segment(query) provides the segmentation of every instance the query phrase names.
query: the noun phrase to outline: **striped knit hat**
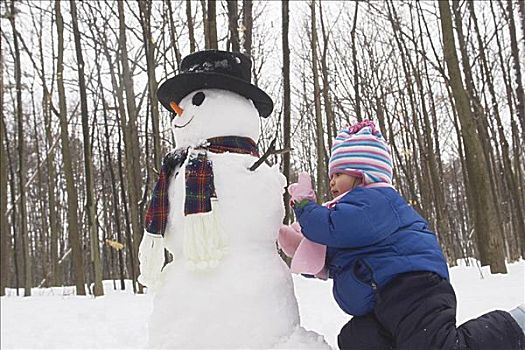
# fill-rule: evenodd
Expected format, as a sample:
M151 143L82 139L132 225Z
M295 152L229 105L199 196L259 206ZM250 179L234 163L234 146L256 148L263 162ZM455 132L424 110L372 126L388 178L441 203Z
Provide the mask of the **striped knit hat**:
M382 135L380 131L376 129L374 123L368 120L367 120L341 130L336 137L331 152L331 156L329 162L329 177L336 173L344 173L362 178L364 186L372 184L386 184L391 185L393 176L392 165L392 160L389 147Z

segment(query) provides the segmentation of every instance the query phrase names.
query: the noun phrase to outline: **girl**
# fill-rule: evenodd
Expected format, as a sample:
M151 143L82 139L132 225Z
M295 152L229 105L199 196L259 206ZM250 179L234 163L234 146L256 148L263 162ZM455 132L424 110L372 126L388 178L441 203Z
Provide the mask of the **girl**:
M392 162L389 147L373 123L368 120L341 131L335 139L329 163L330 189L335 198L328 206L317 205L308 174L302 174L297 184L290 185L289 191L296 216L305 240L298 229L283 227L279 234L279 243L288 255L293 256L297 247L311 244L316 247L314 258L294 256L293 260L306 261L302 266L323 266L312 262L320 258L324 261L324 270L295 271L321 275L325 270L333 281L333 294L339 306L347 313L354 316L340 331L337 344L343 349L525 349L524 333L516 319L524 319L525 309L523 305L511 312L494 311L456 327L456 297L449 280L447 264L436 237L428 228L428 224L400 195L392 186Z

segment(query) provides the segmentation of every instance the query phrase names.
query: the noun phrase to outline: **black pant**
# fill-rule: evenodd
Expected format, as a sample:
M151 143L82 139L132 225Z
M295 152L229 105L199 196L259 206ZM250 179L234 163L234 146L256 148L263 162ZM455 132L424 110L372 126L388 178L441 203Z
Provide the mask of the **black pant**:
M521 350L525 349L524 333L509 313L502 311L489 312L456 328L456 298L452 287L448 281L433 273L420 272L404 274L396 278L376 294L376 304L373 312L367 315L354 317L342 328L338 338L339 349L364 349L368 350L383 349L412 349L416 350L437 349L452 349Z

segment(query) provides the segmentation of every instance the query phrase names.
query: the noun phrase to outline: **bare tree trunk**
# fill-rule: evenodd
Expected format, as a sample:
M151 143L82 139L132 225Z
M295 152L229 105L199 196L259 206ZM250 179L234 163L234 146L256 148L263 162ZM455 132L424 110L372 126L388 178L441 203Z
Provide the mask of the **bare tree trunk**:
M493 127L489 126L489 121L487 115L488 108L483 107L480 94L476 90L474 80L474 75L467 50L467 45L462 27L462 15L459 8L459 2L454 0L452 6L458 39L459 49L461 53L461 61L465 78L465 84L466 90L470 98L471 108L474 116L476 116L475 120L478 131L479 139L481 143L487 163L487 169L489 178L494 179L500 176L495 175L501 173L497 163L494 148L490 142L491 138L489 134L489 130L494 131ZM491 190L493 193L493 198L497 201L504 186L504 181L491 181ZM497 220L501 225L502 238L505 239L507 229L503 223L500 205L495 205ZM470 22L475 21L475 14L471 12L472 18ZM496 153L498 145L496 143ZM493 138L497 137L494 134ZM508 211L503 209L504 212Z
M516 180L517 184L521 184L525 182L523 174L523 167L521 166L522 152L523 143L522 140L524 131L519 129L518 124L521 123L515 119L519 119L519 112L515 112L515 106L514 108L515 99L512 92L511 71L510 67L505 66L508 64L507 59L503 57L504 48L505 44L501 42L500 37L497 32L495 35L498 49L497 52L504 85L505 85L507 105L510 116L512 138L514 147L513 148L514 167L516 174ZM521 203L525 203L525 186L521 185L518 192ZM493 20L495 24L497 20L495 11L493 7L493 2L490 2L491 12L494 18ZM502 8L503 15L505 16L505 10ZM523 244L521 249L524 249Z
M108 108L104 93L104 88L102 84L100 63L98 59L95 59L95 63L97 68L97 76L99 89L103 107L102 110L104 121L104 138L105 144L101 145L101 149L105 146L104 155L106 159L106 166L110 175L110 182L112 199L111 202L113 211L112 215L118 242L123 243L122 234L123 230L121 226L121 220L119 214L121 210L117 188L117 180L113 166L110 142L111 138L109 127ZM124 266L123 250L118 248L118 264L120 283L120 289L125 290L124 273ZM117 91L117 95L122 96L122 90L116 87L116 80L111 71L112 77L112 84ZM107 51L107 47L103 46L103 47L109 61L109 54ZM113 258L113 253L111 255Z
M15 283L16 295L19 296L20 277L19 270L19 262L18 255L19 251L18 247L17 228L17 217L18 219L17 210L16 188L15 181L16 176L14 169L15 164L12 156L10 150L11 149L9 136L7 134L6 123L2 120L4 127L4 132L3 136L5 144L5 150L7 157L7 164L9 172L9 176L8 180L10 189L11 215L11 220L10 231L12 232L11 236L13 240L13 247L12 251L13 255L13 261L15 277Z
M281 2L282 10L282 39L283 61L283 139L284 143L283 147L285 150L290 149L291 145L291 100L290 77L290 52L288 35L289 31L289 0L284 0ZM290 183L290 152L285 152L283 155L283 166L282 164L283 173L287 180L287 183ZM285 191L284 196L285 213L284 224L289 224L291 220L290 201L290 197L287 191Z
M398 155L401 152L404 156L398 156L401 169L405 169L403 171L406 175L405 181L406 181L410 195L410 203L415 207L417 211L427 216L424 212L422 204L416 188L416 184L420 184L420 173L414 165L415 164L420 164L418 152L413 145L415 137L407 132L402 133L402 143L400 149L396 149L395 142L392 143L395 151ZM408 118L409 113L406 105L405 98L401 98L401 104L402 106L401 111L402 129L407 130ZM397 88L402 89L402 84L397 77ZM389 139L393 140L393 132L389 138ZM389 123L391 131L392 129L392 123ZM407 157L407 153L411 155ZM395 115L391 118L394 119Z
M140 157L138 147L138 138L136 118L138 112L136 106L132 75L129 65L127 50L125 17L124 12L124 4L118 1L119 24L120 36L119 40L121 45L120 56L122 67L123 82L126 95L127 111L128 119L126 124L125 116L121 116L124 133L124 141L126 157L126 164L127 180L129 199L130 218L133 240L133 261L138 261L138 247L142 238L143 233L139 223L139 209L138 205L140 188L142 182L139 171L140 167ZM134 269L132 273L134 282L138 276L138 269ZM139 284L139 293L142 293L142 286Z
M205 50L210 49L209 30L208 15L208 11L206 3L207 3L207 0L200 0L201 5L202 9L202 14L203 32L204 38Z
M99 198L102 209L101 215L103 222L99 224L99 228L102 232L102 249L101 260L104 267L103 272L103 280L112 280L114 288L112 289L116 290L115 266L114 261L115 263L113 248L106 243L110 240L109 236L109 232L114 232L113 223L109 217L110 207L109 209L111 199L109 194L104 191ZM98 149L101 154L105 153L103 147L102 142L100 139L100 132L97 132L97 139ZM107 172L104 171L100 174L101 176L102 185L105 189L107 185Z
M122 199L122 206L118 206L119 210L124 210L124 225L127 248L130 252L126 254L126 259L130 265L129 273L132 280L133 291L137 293L137 284L134 279L136 262L133 251L134 251L132 240L132 231L129 214L128 206L128 202L126 198L125 187L125 183L123 172L123 165L124 161L122 157L122 135L125 131L125 118L126 112L124 99L123 84L118 84L116 77L121 75L115 70L113 64L109 64L110 76L113 89L116 93L114 95L114 102L117 107L116 112L116 119L120 126L118 131L117 158L118 165L121 197ZM102 47L105 57L108 62L112 61L107 44L106 31L100 31ZM118 205L118 193L114 191L114 205ZM118 238L119 242L123 242L121 235L122 231L118 230ZM116 181L114 181L114 186L116 186ZM121 260L121 266L124 266ZM116 187L112 189L116 191ZM119 228L120 222L117 225Z
M432 192L428 171L428 156L425 152L424 143L422 139L419 122L419 109L416 101L417 99L413 84L414 68L414 64L411 58L403 36L401 34L401 27L399 18L396 12L394 3L390 1L387 3L389 15L389 19L392 25L394 37L401 55L402 68L406 81L403 86L398 84L400 89L405 89L408 96L408 100L410 109L406 106L406 101L402 100L404 114L403 116L405 127L402 129L407 131L406 137L408 138L407 144L412 143L414 158L413 168L415 169L415 176L419 189L421 200L417 205L424 217L430 218L432 211ZM419 159L423 160L420 163ZM419 167L414 165L419 164Z
M311 17L311 45L312 65L314 92L314 105L315 109L316 131L317 142L316 146L317 150L317 174L316 179L318 200L324 202L327 197L327 181L325 152L324 133L322 118L320 95L321 95L319 83L318 61L317 50L317 36L315 0L310 1Z
M335 137L333 130L335 129L334 116L330 94L329 92L330 82L329 72L327 59L330 36L330 33L326 31L321 3L322 4L321 0L319 3L319 12L321 24L321 30L323 38L323 46L321 60L321 72L323 85L322 89L322 93L324 104L324 108L326 120L326 124L328 144L328 150L331 150L332 146L332 141ZM357 7L357 1L356 4Z
M16 101L16 115L18 135L18 173L20 198L19 202L20 212L20 236L22 239L22 246L24 266L24 274L25 278L24 289L24 296L30 296L32 284L32 268L30 251L31 247L27 226L26 190L25 150L24 127L24 117L22 105L21 62L16 26L15 22L16 16L16 10L14 4L14 0L11 3L9 19L12 28L13 36L15 67Z
M525 39L524 41L525 35L525 1L519 0L521 1L517 1L518 5L519 12L521 20L522 40L521 40L523 47L524 52L525 50Z
M49 211L48 215L49 219L50 247L50 264L49 269L51 273L49 280L50 286L59 286L58 253L58 221L55 192L56 188L55 153L51 148L54 141L52 133L51 108L51 96L48 91L47 87L43 84L42 110L44 118L46 142L46 150L47 156L46 160L47 174L47 190L48 194L47 198ZM42 43L42 33L40 33L39 40L40 62L42 73L42 77L45 77L45 68Z
M506 58L504 58L502 52L504 52L503 46L505 46L500 39L500 35L496 32L495 34L497 49L498 60L500 64L499 67L502 73L502 79L505 86L507 105L510 117L511 128L513 144L514 163L514 167L516 174L516 183L519 184L523 183L522 166L521 167L520 155L522 152L520 148L523 131L520 136L520 131L518 126L519 122L515 120L519 117L519 113L514 113L514 97L512 91L512 87L510 69L507 71L506 64ZM525 186L519 186L518 197L522 203L525 203ZM494 25L497 27L497 17L494 9L493 2L490 2L490 7Z
M350 32L352 45L352 58L354 73L354 80L355 102L355 108L357 120L360 122L362 121L361 109L360 105L359 82L359 71L357 59L357 55L355 38L357 22L358 14L358 9L359 1L354 1L355 7L354 18L352 28Z
M58 265L58 249L59 227L56 204L55 190L56 182L55 161L54 154L51 153L48 157L46 163L47 161L48 177L47 175L48 193L49 220L50 242L50 269L52 274L50 280L50 285L55 286L59 286L61 282ZM44 114L48 114L46 122L46 138L48 142L48 152L50 152L51 134L50 116L49 111ZM49 99L49 95L44 98Z
M473 74L469 60L469 56L462 27L462 16L459 9L459 1L453 0L452 5L458 38L459 49L461 53L461 61L465 78L465 86L470 102L471 110L476 117L475 119L479 137L487 164L487 169L489 178L496 178L496 174L500 172L496 168L496 163L494 159L494 153L493 148L490 142L489 129L486 112L482 105L480 97L475 87ZM493 197L496 201L498 197L498 186L502 183L499 181L493 181L490 188L493 193ZM494 206L496 213L498 222L501 222L500 206Z
M478 43L480 55L480 59L490 95L495 119L499 135L502 155L504 179L506 179L509 189L509 194L511 201L511 207L516 221L518 234L520 238L521 255L525 257L525 222L523 217L522 204L519 195L519 187L512 166L512 162L510 158L510 148L505 135L499 112L499 108L498 101L492 77L490 73L484 46L478 25L478 23L474 9L474 4L471 0L467 2L471 15L473 21Z
M438 160L438 154L434 148L432 136L433 132L437 134L438 130L432 130L429 113L429 107L427 107L426 96L423 80L423 73L428 77L428 72L426 69L426 59L422 56L425 72L422 72L419 63L419 54L416 58L416 63L413 68L416 85L419 91L420 103L420 110L422 111L423 131L423 141L424 149L421 151L425 154L428 165L428 170L430 177L430 183L432 188L434 207L436 219L436 229L438 236L443 243L448 261L450 266L456 266L456 257L454 253L454 243L453 243L448 211L444 191L442 185L442 176L439 171ZM414 39L414 51L421 52L418 50L426 51L423 39L421 36L420 40L421 48L417 47L417 39ZM428 86L429 91L428 95L432 96L431 85ZM419 30L422 30L420 21L418 20Z
M46 270L52 272L52 262L50 256L51 252L50 247L51 240L50 235L50 222L52 209L50 208L49 195L49 187L47 174L44 182L43 177L44 175L43 166L44 161L47 169L49 164L49 158L53 158L52 152L48 152L45 144L43 147L43 158L41 155L39 138L35 137L35 147L37 155L38 195L40 206L39 210L42 214L40 217L41 224L37 229L39 238L35 246L35 260L46 262L43 264L37 264L35 273L37 280L42 275L46 275ZM35 20L36 15L31 11L32 22L35 29L38 45L38 49L41 62L43 59L42 38L43 33L42 16L42 11L40 14L40 21L39 26ZM50 110L47 89L42 83L42 113L45 121L49 120L49 116ZM38 136L38 125L42 122L37 115L34 101L35 95L32 91L31 96L33 114L34 134ZM42 70L40 74L44 77L45 71L42 62L41 64ZM26 49L25 44L21 45ZM47 143L45 139L42 143Z
M63 61L64 51L64 25L60 7L60 0L55 0L56 23L58 35L57 72L57 84L59 99L60 126L62 145L62 154L64 169L64 175L66 179L67 204L68 206L67 212L69 239L69 244L72 249L72 256L75 282L77 295L86 295L85 286L85 278L83 266L79 229L78 206L78 195L76 187L75 187L71 153L69 141L67 116L66 99L63 75L64 65Z
M125 223L126 233L126 245L127 243L130 258L129 259L131 270L131 274L133 282L133 290L135 293L139 291L141 287L140 283L135 283L135 271L138 270L138 266L136 266L139 260L135 258L134 247L132 239L132 226L130 222L129 207L128 202L125 191L123 186L120 186L122 202L124 210ZM119 132L118 137L118 149L117 154L119 174L119 179L121 184L125 183L124 176L124 170L122 164L123 162L121 152L122 154L122 139L121 132ZM139 286L139 290L137 290L137 285Z
M207 16L209 43L209 49L218 49L217 31L216 14L216 0L207 0Z
M471 188L467 195L473 197L472 203L474 204L475 225L482 263L490 264L491 273L507 273L503 252L502 239L498 225L494 199L487 170L487 160L485 159L481 143L476 133L476 126L471 114L470 105L461 77L457 55L454 42L454 36L452 26L452 18L448 0L439 2L440 16L443 38L445 60L448 67L450 82L462 128L466 154L467 172Z
M96 210L94 196L93 163L89 130L89 119L87 102L86 85L84 71L84 62L82 52L81 40L78 25L76 4L75 0L70 0L70 8L72 19L73 30L78 68L79 86L83 136L84 165L86 189L86 207L88 222L87 220L90 240L90 250L93 270L94 272L94 296L100 296L104 295L104 291L102 283L102 267L100 257L100 250L96 220Z
M35 224L32 229L33 234L31 247L32 255L32 260L47 262L46 251L46 240L45 238L47 230L47 207L45 197L43 193L44 188L43 183L44 183L41 169L42 165L42 154L40 148L40 143L38 134L36 110L34 100L35 95L33 91L31 91L31 103L33 119L33 124L34 140L33 145L37 160L36 169L36 179L37 177L35 192L32 199L29 200L28 207L35 209L29 213L29 220ZM43 274L40 269L45 268L45 264L39 264L34 266L32 273L33 276L37 278ZM37 213L42 213L42 215L37 215ZM41 247L41 249L36 249L36 247ZM28 188L29 184L25 186Z
M9 280L10 269L8 265L8 252L10 248L10 236L7 213L7 202L8 168L6 147L4 139L6 133L4 121L4 83L3 76L4 72L3 47L4 46L0 45L0 190L0 272L0 296L5 296L5 289ZM2 43L3 35L0 38L0 44Z
M518 120L520 121L522 133L525 133L525 96L523 87L522 82L522 77L520 65L520 56L518 48L516 32L516 25L515 27L513 8L512 0L507 0L507 9L509 21L509 31L511 42L511 50L515 75L515 81L516 97L518 101L517 106L517 110Z
M195 52L196 48L193 19L192 15L191 4L191 0L186 0L186 12L187 20L188 32L190 48L190 53L191 53ZM170 7L171 9L171 4Z
M449 263L454 267L457 263L457 259L460 254L465 259L465 255L462 242L459 237L458 232L454 227L450 209L451 206L446 197L446 188L442 185L442 180L444 176L440 145L439 140L439 129L437 121L438 119L436 108L434 95L432 91L431 77L428 70L428 60L424 59L423 63L424 63L425 74L428 90L429 88L430 110L432 119L431 124L434 131L434 140L430 135L426 141L431 145L432 158L434 158L434 166L436 169L432 170L434 172L433 186L437 186L439 191L438 195L439 197L442 219L446 220L445 227L448 231L449 238L447 243L451 245L449 249L453 254L453 259ZM458 253L458 246L453 239L455 239L459 244L460 251ZM428 127L430 130L430 125Z
M252 47L252 42L253 20L252 10L253 6L253 0L243 0L243 40L242 38L243 53L251 57Z
M146 55L146 59L148 78L148 86L152 125L154 152L154 160L155 168L160 172L161 162L160 136L159 125L159 120L158 99L156 94L157 90L157 82L155 74L155 70L156 66L155 61L155 53L156 49L151 32L151 2L139 1L140 15L144 44Z
M182 59L180 49L177 40L175 22L173 17L173 13L171 0L167 0L166 3L167 8L170 31L171 46L172 46L175 53L175 58L177 66L177 70L181 69L180 68L180 64ZM193 36L193 27L191 15L191 2L186 9L189 10L188 24L188 28L190 29L190 35ZM190 46L194 49L194 38L190 37ZM151 26L149 18L148 21L150 28L150 36L151 34ZM155 43L150 44L155 48ZM152 38L148 39L152 41Z
M238 27L238 20L239 16L238 11L238 4L237 0L227 0L228 16L229 30L230 34L229 39L229 43L228 47L231 47L231 51L236 52L240 52L239 34Z
M44 214L41 226L46 233L50 231L49 243L41 241L36 247L42 247L42 251L51 257L45 259L50 265L48 266L50 271L46 276L46 282L52 285L57 285L57 280L59 275L57 262L58 258L57 250L58 228L58 219L56 207L55 190L55 184L56 180L55 171L55 160L53 148L58 144L58 140L54 140L50 130L51 126L51 119L50 114L52 109L58 116L58 113L52 103L45 79L45 69L42 42L42 11L40 14L40 26L37 35L40 63L40 68L33 57L34 51L28 48L19 32L15 33L30 60L42 83L42 111L44 118L46 141L47 146L45 159L47 171L47 191L48 195L46 204L43 196L41 196L41 206L44 210ZM38 160L37 172L40 185L41 183L41 169L42 163ZM37 24L31 11L33 27L37 28ZM54 20L51 20L51 31L54 24ZM37 279L41 273L37 271ZM29 179L27 185L33 180ZM49 218L49 225L46 219ZM39 235L42 239L44 235ZM44 258L39 258L39 260L44 260ZM44 188L42 185L38 188ZM38 265L44 268L44 265ZM54 50L52 50L53 55L54 57ZM45 212L49 209L49 213Z
M478 243L478 239L480 239L476 233L475 235L475 206L472 202L474 199L473 192L467 170L467 165L465 153L466 151L462 138L462 134L460 128L460 122L458 114L458 109L455 104L453 94L449 83L447 86L446 86L453 116L453 123L458 146L458 163L461 164L461 173L463 180L463 185L462 189L464 194L462 197L456 197L457 205L458 208L466 207L465 214L460 216L460 223L464 232L463 237L471 237L475 244L471 244L471 254L479 258L480 254L479 249L476 248L482 243ZM456 192L460 193L459 185L456 183ZM456 174L455 162L453 164L453 173ZM465 201L461 200L465 197Z
M420 71L416 69L415 74L416 82L420 90L421 106L423 117L423 134L425 139L424 145L425 149L423 151L426 155L426 159L428 163L428 170L430 177L429 181L432 188L437 225L436 229L438 236L443 243L449 265L456 266L456 260L453 251L453 245L451 237L451 229L449 225L447 208L444 194L441 186L442 178L439 173L435 150L433 149L432 132L428 111L425 100L425 93L421 79ZM438 132L436 129L434 132Z
M104 118L104 126L106 145L106 152L107 162L109 170L111 183L111 190L113 198L112 200L113 210L113 216L116 229L117 236L117 240L120 244L123 242L122 235L122 229L121 225L119 211L120 213L119 198L117 188L117 181L113 167L110 146L109 142L110 138L108 123L107 107L105 103L103 92L101 92L104 103L104 108L103 112ZM124 275L124 267L123 250L119 248L118 253L119 274L120 280L121 290L125 290ZM101 91L103 90L101 87Z

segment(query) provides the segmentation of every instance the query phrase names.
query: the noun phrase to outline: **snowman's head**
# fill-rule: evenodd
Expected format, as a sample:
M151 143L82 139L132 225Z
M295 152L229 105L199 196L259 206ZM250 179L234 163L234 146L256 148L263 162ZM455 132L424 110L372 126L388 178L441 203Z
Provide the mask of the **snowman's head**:
M265 118L269 116L273 109L273 101L264 91L251 83L251 58L241 53L213 50L205 50L188 55L181 62L180 73L168 79L160 85L157 95L163 106L170 111L175 113L172 122L177 141L177 146L192 145L210 137L227 136L238 136L249 137L257 141L259 129L259 116Z
M194 145L206 139L222 136L240 136L250 138L257 142L259 135L259 114L252 101L245 97L236 93L226 90L218 89L201 89L192 92L185 96L178 105L179 109L178 113L173 115L171 124L173 129L178 147L183 146Z

